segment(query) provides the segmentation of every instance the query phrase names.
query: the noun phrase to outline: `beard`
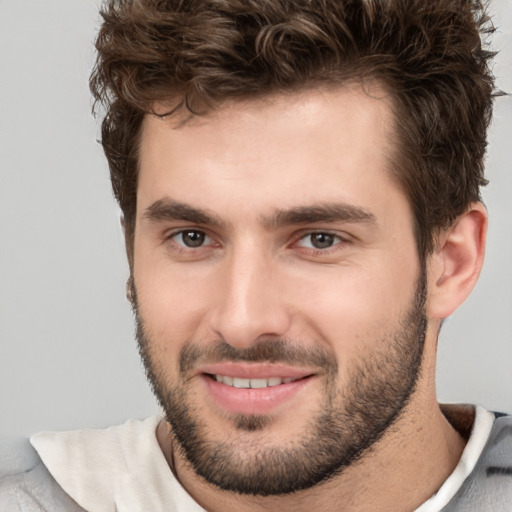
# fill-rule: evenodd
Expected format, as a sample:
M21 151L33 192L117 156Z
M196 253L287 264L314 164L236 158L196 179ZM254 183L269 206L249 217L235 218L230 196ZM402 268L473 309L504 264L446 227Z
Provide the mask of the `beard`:
M171 427L177 448L199 476L220 489L246 495L263 496L276 496L307 489L336 476L367 454L402 415L416 387L421 368L427 323L425 312L426 292L426 278L424 270L417 283L414 298L393 331L384 333L372 343L373 350L370 357L358 360L352 366L345 386L339 386L338 364L334 354L320 346L313 349L302 348L291 340L265 339L248 348L238 349L221 340L209 344L208 349L188 343L180 352L178 375L168 375L152 352L153 342L138 311L135 285L131 284L131 296L137 323L137 341L148 379ZM264 431L273 420L267 415L232 415L228 417L234 429L222 439L215 439L195 399L190 384L190 371L204 359L210 362L235 361L298 364L321 369L323 374L323 395L316 414L309 418L300 438L292 440L283 445L269 444Z

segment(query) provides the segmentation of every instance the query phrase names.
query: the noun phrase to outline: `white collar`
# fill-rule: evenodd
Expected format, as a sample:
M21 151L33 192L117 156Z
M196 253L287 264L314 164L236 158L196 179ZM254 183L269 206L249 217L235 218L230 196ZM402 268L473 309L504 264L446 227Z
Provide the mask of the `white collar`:
M495 419L495 415L479 406L475 407L475 417L470 436L457 466L440 488L433 496L413 512L438 512L449 503L456 493L473 470L480 456L489 437Z
M176 479L170 469L156 439L156 428L161 418L155 416L143 421L130 420L122 425L108 428L104 430L81 430L66 432L44 432L33 435L29 440L52 475L59 484L81 507L90 512L131 512L135 511L168 512L178 511L205 512L188 494Z

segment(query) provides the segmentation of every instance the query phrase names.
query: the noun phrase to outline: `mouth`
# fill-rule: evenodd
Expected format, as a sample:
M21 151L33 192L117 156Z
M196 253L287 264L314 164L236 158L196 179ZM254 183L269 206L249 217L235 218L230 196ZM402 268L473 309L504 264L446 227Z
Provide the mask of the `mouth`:
M263 389L271 387L279 386L283 384L288 384L295 381L300 380L300 378L286 377L255 378L241 378L218 374L204 374L217 382L232 387L240 389Z
M298 397L304 393L318 377L315 373L307 370L276 365L232 363L224 363L207 368L203 368L197 375L204 385L207 395L207 402L224 412L228 412L237 414L258 415L269 414L295 403Z

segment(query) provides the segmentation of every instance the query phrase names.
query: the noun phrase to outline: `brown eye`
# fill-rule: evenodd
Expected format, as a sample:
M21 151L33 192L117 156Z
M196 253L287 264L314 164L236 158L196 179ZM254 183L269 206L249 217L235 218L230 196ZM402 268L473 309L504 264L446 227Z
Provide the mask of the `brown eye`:
M325 249L331 247L335 242L335 236L328 233L313 233L309 235L310 239L311 246L317 249Z
M204 232L195 230L187 230L176 234L174 237L175 241L179 244L187 247L194 248L199 247L203 245L207 237Z
M339 235L332 233L320 231L315 232L311 232L304 235L296 244L296 246L310 250L323 251L340 246L340 249L346 240Z

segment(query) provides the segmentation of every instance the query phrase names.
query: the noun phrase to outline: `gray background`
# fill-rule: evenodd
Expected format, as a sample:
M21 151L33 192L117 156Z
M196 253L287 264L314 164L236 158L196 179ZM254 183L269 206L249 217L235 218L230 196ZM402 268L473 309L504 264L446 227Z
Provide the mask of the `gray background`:
M105 426L156 413L158 408L147 386L135 345L131 312L124 295L127 270L117 208L111 195L106 164L98 143L99 127L90 114L91 101L86 82L94 59L92 43L98 25L97 2L86 0L0 0L0 437L29 434L39 430ZM443 327L440 344L438 379L440 400L474 402L493 409L512 411L512 181L511 166L512 98L499 98L491 134L487 170L491 183L484 192L491 220L485 269L474 294ZM512 0L494 0L495 23L500 27L493 46L502 51L494 68L501 88L512 92Z

